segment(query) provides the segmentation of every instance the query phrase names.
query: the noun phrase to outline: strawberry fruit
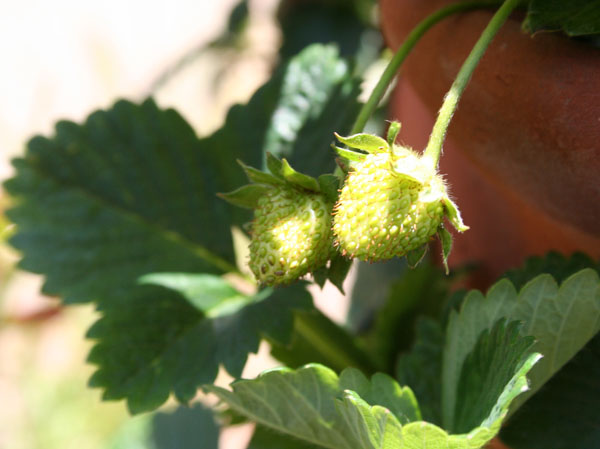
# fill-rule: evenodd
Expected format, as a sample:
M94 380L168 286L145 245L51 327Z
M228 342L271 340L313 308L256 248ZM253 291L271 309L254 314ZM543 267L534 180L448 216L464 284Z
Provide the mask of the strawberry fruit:
M460 233L468 229L463 223L457 208L448 196L444 181L430 161L408 148L393 144L399 127L395 126L394 135L388 137L388 141L373 135L359 134L346 138L337 136L340 141L348 146L362 150L366 153L339 148L340 155L349 161L351 168L334 209L334 225L335 243L345 255L372 262L389 259L395 256L409 256L413 253L424 254L424 246L432 236L443 229L443 219L445 215ZM444 264L449 253L448 234L443 232Z
M259 283L266 286L287 285L299 278L324 266L334 252L331 225L331 214L335 192L330 175L325 175L318 180L293 170L286 160L280 161L273 156L269 155L268 165L271 173L267 173L242 165L252 183L233 192L219 195L233 204L254 209L254 218L251 229L250 255L249 266Z

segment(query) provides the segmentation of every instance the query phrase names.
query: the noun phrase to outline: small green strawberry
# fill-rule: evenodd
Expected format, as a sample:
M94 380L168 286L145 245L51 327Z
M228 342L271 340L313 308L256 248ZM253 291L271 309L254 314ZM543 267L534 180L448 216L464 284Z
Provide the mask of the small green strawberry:
M339 140L348 146L368 152L362 153L339 149L340 155L350 161L351 168L334 209L334 222L333 229L337 244L345 255L372 262L384 260L397 256L424 254L424 246L436 232L442 237L445 264L450 250L449 235L443 228L443 219L446 215L459 232L467 230L454 203L449 199L444 181L431 164L409 148L395 145L394 140L400 126L396 126L393 135L386 141L379 137L366 134L359 134L345 138L336 135Z
M269 155L269 167L273 174L265 173L242 164L249 178L253 183L228 194L219 195L234 204L254 208L254 219L252 223L249 266L260 284L269 286L289 284L301 277L322 267L326 264L333 252L333 237L331 229L331 213L333 204L332 179L326 175L318 180L297 172L291 168L285 159L281 161Z
M259 200L255 211L250 248L250 260L249 265L257 280L263 284L270 285L289 284L304 275L324 265L329 259L332 242L331 227L331 204L327 202L322 194L305 191L288 186L273 186Z

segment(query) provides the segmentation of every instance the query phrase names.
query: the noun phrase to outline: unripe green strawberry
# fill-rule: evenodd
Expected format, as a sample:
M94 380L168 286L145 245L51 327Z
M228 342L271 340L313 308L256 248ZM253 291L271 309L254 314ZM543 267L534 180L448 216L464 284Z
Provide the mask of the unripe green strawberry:
M361 160L354 165L354 170L349 173L335 208L333 231L342 253L359 259L373 262L404 255L423 246L440 228L445 214L453 215L455 225L461 231L468 229L463 225L457 210L448 198L445 185L440 175L420 156L407 148L395 146L390 147L383 141L381 148L371 154L361 156ZM451 207L453 211L448 211L447 207Z
M300 277L324 265L330 257L332 245L331 220L331 203L327 202L323 194L299 189L285 185L271 187L258 201L252 228L252 237L250 245L250 259L249 266L259 282L265 285L282 285L291 283Z

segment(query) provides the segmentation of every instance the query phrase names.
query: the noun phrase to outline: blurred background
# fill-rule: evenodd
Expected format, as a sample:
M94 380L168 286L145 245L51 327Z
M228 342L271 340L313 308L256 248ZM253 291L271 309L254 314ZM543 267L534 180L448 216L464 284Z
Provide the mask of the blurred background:
M118 97L138 101L152 94L161 107L175 107L202 136L218 128L231 104L246 102L259 85L266 81L279 60L293 54L312 41L338 41L343 54L359 55L358 64L368 65L376 59L382 40L374 27L374 0L314 1L240 0L180 0L176 1L108 0L101 2L58 0L51 2L26 0L19 2L3 2L0 17L0 49L4 62L0 78L0 180L5 180L13 174L9 159L22 153L27 140L36 134L51 135L55 121L65 119L80 122L95 109L109 107ZM62 449L194 447L232 449L245 448L252 429L245 425L220 432L211 413L201 406L176 410L171 403L159 413L130 417L123 402L101 402L101 392L87 387L87 381L94 368L84 362L92 343L84 339L85 331L96 318L92 306L61 308L58 299L39 294L42 279L14 268L19 256L5 243L12 231L10 224L2 217L0 251L0 449ZM346 320L348 305L334 288L325 288L317 300L338 323ZM265 347L247 365L244 377L252 377L273 364ZM11 201L3 192L0 199L3 211ZM221 375L218 383L225 386L231 379Z

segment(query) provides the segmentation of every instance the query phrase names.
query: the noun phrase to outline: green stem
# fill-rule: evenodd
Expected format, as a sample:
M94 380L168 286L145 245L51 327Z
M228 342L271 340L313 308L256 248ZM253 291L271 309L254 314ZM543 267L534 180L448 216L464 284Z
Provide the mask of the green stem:
M430 15L418 24L410 33L395 54L384 71L366 103L362 107L350 133L351 135L362 132L368 120L375 110L383 97L389 85L393 80L399 68L412 49L424 34L433 26L445 18L453 14L470 10L477 9L488 8L499 4L499 0L481 0L477 1L466 1L452 4L442 8Z
M432 167L437 168L443 144L449 124L455 111L461 96L472 75L472 74L485 51L497 32L504 23L511 13L523 0L506 0L494 15L482 33L480 37L462 66L445 98L442 106L440 109L426 148L424 152L424 157L428 158Z
M377 370L373 363L363 350L359 348L349 334L318 311L298 311L295 315L295 331L312 350L314 354L318 354L326 361L328 366L337 371L341 371L347 367L356 367L368 375L374 374Z

